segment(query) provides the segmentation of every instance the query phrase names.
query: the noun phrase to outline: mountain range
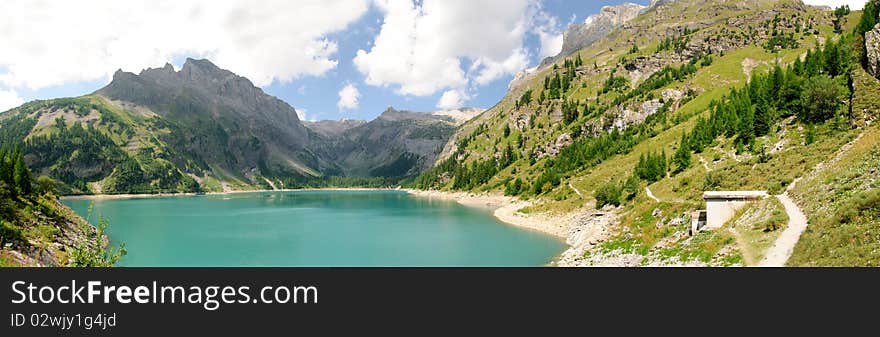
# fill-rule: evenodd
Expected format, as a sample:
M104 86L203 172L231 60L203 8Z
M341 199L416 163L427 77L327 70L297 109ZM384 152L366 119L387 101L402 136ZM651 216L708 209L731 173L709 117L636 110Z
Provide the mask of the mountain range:
M391 182L416 175L432 165L439 151L458 125L483 111L476 108L426 113L399 111L390 108L373 121L344 121L302 122L291 105L265 93L245 78L218 67L207 60L187 59L179 71L169 64L161 68L143 70L139 74L117 71L108 85L92 94L80 97L29 102L0 116L0 136L11 144L24 142L26 160L35 172L60 180L64 193L135 193L221 191L261 188L291 188L326 184L329 178L377 178L382 182Z
M861 11L813 7L796 0L659 0L645 6L630 4L603 8L599 14L566 30L562 52L514 78L505 97L490 110L472 109L418 113L389 108L373 121L300 121L293 107L263 92L246 79L203 60L188 59L179 71L169 65L135 74L118 71L110 84L90 95L31 102L0 114L0 144L20 144L22 158L36 175L54 178L64 194L188 192L324 186L409 186L417 189L476 194L505 194L519 206L510 212L520 217L544 216L558 223L572 248L562 256L561 264L632 266L657 265L733 266L761 265L792 222L791 206L803 212L809 223L789 251L788 265L876 266L880 258L880 131L876 122L880 112L880 1L873 0ZM759 190L772 196L745 208L718 230L693 232L691 224L704 204L704 191Z

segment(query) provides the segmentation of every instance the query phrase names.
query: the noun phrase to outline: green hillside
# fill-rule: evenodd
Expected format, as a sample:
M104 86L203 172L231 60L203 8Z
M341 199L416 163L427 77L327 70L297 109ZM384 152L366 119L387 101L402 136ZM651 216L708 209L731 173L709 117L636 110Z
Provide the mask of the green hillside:
M19 148L7 148L0 145L0 267L21 266L112 266L126 251L121 247L108 247L107 239L103 232L106 225L103 221L97 228L91 225L59 201L55 182L44 175L35 179L25 163L24 156Z
M179 132L174 125L153 114L146 112L139 114L120 108L101 96L93 95L74 98L66 98L31 102L5 113L0 121L0 138L3 144L21 144L26 161L35 174L49 176L59 181L59 191L64 194L188 192L200 191L199 184L192 178L200 174L203 167L170 147L162 140L165 136Z
M620 215L609 239L591 251L593 255L635 255L640 264L693 261L713 265L741 265L759 260L754 242L766 242L780 230L779 226L754 235L743 230L771 218L772 209L742 211L763 214L744 226L728 225L722 230L686 236L691 211L701 208L704 190L764 190L780 195L795 179L812 176L814 167L835 157L845 144L877 126L867 126L880 112L864 95L876 95L876 80L865 75L860 65L863 40L851 33L862 16L862 12L832 11L806 6L797 1L678 1L649 10L603 40L526 77L498 105L463 127L447 148L447 157L412 183L418 188L503 193L532 201L534 205L520 212L557 214L600 208ZM796 256L813 238L806 234ZM878 242L875 235L864 240L869 246ZM647 187L660 202L646 196ZM864 202L869 195L851 197ZM878 173L865 174L873 179Z

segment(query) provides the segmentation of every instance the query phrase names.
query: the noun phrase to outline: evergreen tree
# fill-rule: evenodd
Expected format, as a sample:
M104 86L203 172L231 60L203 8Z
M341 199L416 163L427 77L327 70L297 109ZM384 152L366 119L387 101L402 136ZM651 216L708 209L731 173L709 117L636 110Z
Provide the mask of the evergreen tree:
M688 142L687 136L683 134L679 144L679 146L673 158L673 160L676 166L675 172L678 173L683 171L690 167L691 163L691 151Z
M13 168L11 162L8 158L8 154L5 148L0 148L0 181L4 182L7 186L12 185L12 172Z
M857 34L863 38L864 38L865 33L873 29L874 27L880 19L880 0L868 0L865 5L862 12L862 16L858 24L855 29Z
M639 179L637 175L633 174L625 181L622 187L623 192L625 195L626 200L631 200L635 198L638 194L639 190Z
M15 156L14 173L14 185L19 195L27 195L31 194L32 190L32 184L31 175L29 170L20 151L16 151L17 155Z

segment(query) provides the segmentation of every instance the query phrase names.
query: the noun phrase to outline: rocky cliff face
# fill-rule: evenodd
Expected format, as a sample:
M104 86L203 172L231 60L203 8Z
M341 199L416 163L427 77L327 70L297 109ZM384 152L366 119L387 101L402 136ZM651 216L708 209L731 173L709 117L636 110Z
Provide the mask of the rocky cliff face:
M868 69L869 73L878 78L880 78L880 24L877 24L873 30L866 32L865 37L868 62Z
M328 154L346 176L357 176L403 177L415 175L433 164L443 146L455 132L457 126L482 112L482 109L470 109L447 110L428 113L405 111L389 108L373 121L327 121L306 123L307 127L325 136L325 141L315 144L316 150Z
M177 126L178 132L164 136L163 140L203 165L202 169L225 171L234 176L252 179L255 174L273 176L290 174L315 175L329 165L308 150L308 145L313 137L300 121L293 107L274 97L266 94L245 78L218 67L206 60L187 59L181 70L177 71L169 64L162 68L148 69L136 74L118 71L110 84L95 93L132 108L138 106L147 108Z
M563 45L562 50L559 55L544 61L543 64L550 64L592 44L606 36L615 29L635 18L647 7L632 3L625 3L617 6L606 6L601 9L599 13L588 17L583 24L576 24L569 26L563 37Z

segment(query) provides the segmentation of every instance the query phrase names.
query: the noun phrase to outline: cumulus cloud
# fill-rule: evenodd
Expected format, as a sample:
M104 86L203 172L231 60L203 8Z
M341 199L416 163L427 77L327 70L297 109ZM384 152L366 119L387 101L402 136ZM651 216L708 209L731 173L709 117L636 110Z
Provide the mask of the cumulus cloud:
M467 94L460 90L446 90L443 94L438 102L437 107L445 110L454 109L463 107L465 102L470 98Z
M804 0L804 3L810 5L815 5L819 6L823 5L828 6L834 8L845 5L849 5L851 9L855 10L863 8L867 0Z
M15 107L17 107L24 103L24 100L18 96L17 92L13 90L0 90L0 112L3 112Z
M397 93L403 95L425 96L445 91L438 106L447 106L454 102L459 105L467 96L462 88L474 85L482 85L525 68L528 64L528 53L523 46L524 35L529 31L528 9L536 4L535 0L427 0L416 2L412 0L375 0L377 7L385 13L381 28L370 49L358 51L354 63L369 85L395 88Z
M348 84L340 90L338 94L339 98L337 105L339 109L357 109L359 106L359 101L360 93L358 89L352 84Z
M537 11L532 17L534 18L532 25L540 43L539 60L557 55L561 52L563 44L563 29L559 23L557 18L543 11L538 7Z
M329 33L341 31L364 14L368 8L368 0L307 0L291 1L277 0L253 2L231 0L209 1L144 0L130 1L99 0L82 2L76 1L50 1L11 0L0 2L0 45L6 46L0 54L0 82L10 87L24 87L35 89L56 85L108 78L118 68L133 71L160 66L178 56L190 55L209 58L220 66L247 77L261 87L275 81L284 83L305 75L319 76L336 67L337 43L327 37Z

